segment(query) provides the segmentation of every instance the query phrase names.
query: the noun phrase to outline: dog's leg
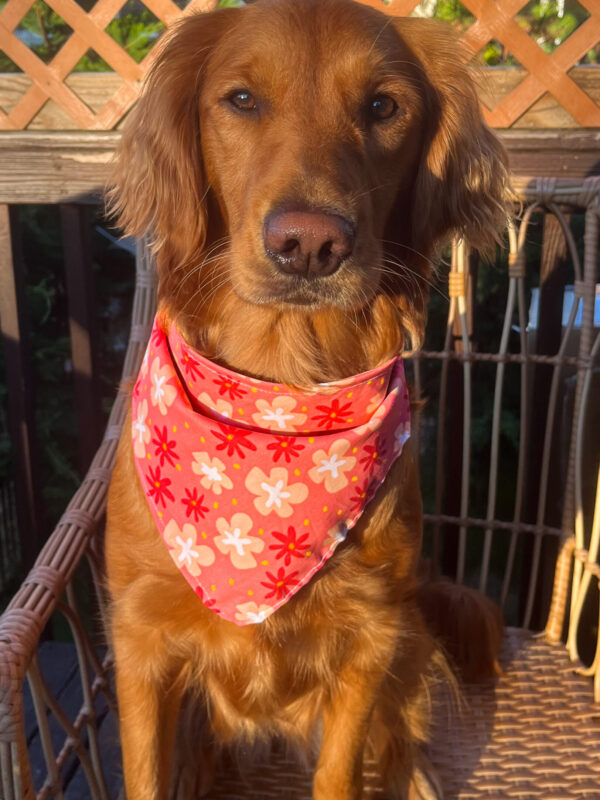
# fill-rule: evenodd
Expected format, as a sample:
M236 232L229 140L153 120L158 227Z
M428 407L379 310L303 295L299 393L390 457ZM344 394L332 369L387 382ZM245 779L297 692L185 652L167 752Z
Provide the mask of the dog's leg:
M213 739L205 703L192 692L185 696L181 705L173 755L173 764L171 772L171 789L168 800L198 800L208 794L213 787L216 764L216 745Z
M431 692L436 680L443 674L445 661L423 629L420 634L406 639L378 693L369 734L370 750L377 761L386 795L395 800L442 800L443 792L435 771L422 751L429 737Z
M179 681L166 678L170 673L165 670L159 672L151 661L141 662L139 636L119 634L117 628L113 641L116 659L116 684L120 718L120 727L126 795L127 800L166 800L173 743L182 691Z
M381 675L362 676L357 672L348 670L339 683L335 695L325 707L323 715L323 733L321 749L314 778L313 791L313 800L359 800L362 796L362 773L364 748L376 691L381 679Z
M443 800L443 790L438 775L426 756L421 751L417 751L414 757L413 769L408 792L408 800Z

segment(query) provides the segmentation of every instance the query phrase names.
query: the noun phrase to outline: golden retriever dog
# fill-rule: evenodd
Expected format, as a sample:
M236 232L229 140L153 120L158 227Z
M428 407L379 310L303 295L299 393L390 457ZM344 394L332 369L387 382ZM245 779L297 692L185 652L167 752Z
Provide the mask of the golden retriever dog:
M123 133L108 201L127 234L151 236L159 275L157 335L163 344L196 355L211 369L308 398L389 363L421 345L433 253L454 234L483 250L492 246L506 218L507 160L501 145L483 122L474 86L448 29L429 20L392 18L353 0L262 0L246 6L183 18L167 33ZM168 459L169 418L160 406L140 416L141 432L153 428L147 444L148 486L136 467L131 416L125 425L109 494L106 555L127 800L194 799L209 788L215 751L230 744L281 737L315 754L313 800L356 800L362 796L362 767L365 751L376 757L390 798L440 799L443 790L420 748L428 739L430 685L448 618L458 640L446 646L477 665L474 678L493 672L501 628L485 601L439 581L431 594L418 578L423 514L414 452L408 439L335 552L271 614L254 613L254 624L239 624L218 614L201 591L193 592L164 540L148 498L168 486L162 477L182 464ZM184 511L190 537L177 540L205 565L225 553L222 528L194 526L201 510L234 503L209 474L200 474L183 500L167 491ZM281 596L285 563L299 564L300 537L271 565L272 595ZM213 470L243 424L229 421L213 459ZM230 414L217 404L210 413L215 425ZM198 407L182 387L182 413ZM270 513L263 519L281 533L286 523ZM281 448L277 469L284 469L283 441L274 436L272 446ZM240 520L248 520L252 503L234 509ZM327 497L312 494L311 501L326 504ZM320 476L310 492L324 491Z

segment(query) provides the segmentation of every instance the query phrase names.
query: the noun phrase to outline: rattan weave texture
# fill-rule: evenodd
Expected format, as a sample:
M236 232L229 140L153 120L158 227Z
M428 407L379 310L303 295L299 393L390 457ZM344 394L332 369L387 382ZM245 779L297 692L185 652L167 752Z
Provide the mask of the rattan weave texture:
M233 765L229 761L220 768L213 789L203 800L260 800L312 800L312 772L305 764L274 750L267 761L261 761L250 766L242 761L241 766ZM380 800L386 800L379 784L379 777L371 764L366 763L364 773L365 797Z
M465 687L463 714L448 721L439 715L431 749L431 759L438 769L445 791L445 800L534 800L566 800L570 798L600 799L600 708L590 704L588 679L576 673L565 649L520 629L509 629L506 634L501 662L505 673L497 684Z
M600 708L591 706L589 679L577 674L565 649L521 629L507 629L501 661L504 673L498 683L463 687L463 707L459 712L441 700L434 716L435 727L429 756L440 776L447 800L599 800L600 796ZM305 766L275 751L267 762L241 771L229 764L221 768L215 786L206 800L311 800L311 773ZM364 772L366 797L386 800L377 776L368 762Z

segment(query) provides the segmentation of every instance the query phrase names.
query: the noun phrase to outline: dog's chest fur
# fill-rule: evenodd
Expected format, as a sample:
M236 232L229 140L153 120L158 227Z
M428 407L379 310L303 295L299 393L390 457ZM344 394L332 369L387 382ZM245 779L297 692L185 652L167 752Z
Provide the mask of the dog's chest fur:
M349 667L367 669L375 652L392 651L403 641L397 630L405 627L399 611L410 601L414 586L407 554L419 544L407 540L413 525L400 519L401 495L410 489L403 477L409 471L405 462L412 457L407 447L346 542L319 575L262 625L239 627L222 619L206 608L178 573L161 541L148 508L141 495L138 503L126 506L118 499L120 480L113 481L109 503L119 508L116 524L121 532L136 530L137 547L129 566L111 575L111 591L121 596L121 610L139 623L129 628L132 650L147 652L147 662L159 673L164 667L158 654L166 643L168 652L176 654L179 667L170 677L171 682L181 681L209 705L212 731L223 742L274 732L309 739L326 696L338 690ZM121 443L116 471L132 469L129 436ZM409 612L405 623L407 635L411 626ZM109 559L112 541L107 542Z

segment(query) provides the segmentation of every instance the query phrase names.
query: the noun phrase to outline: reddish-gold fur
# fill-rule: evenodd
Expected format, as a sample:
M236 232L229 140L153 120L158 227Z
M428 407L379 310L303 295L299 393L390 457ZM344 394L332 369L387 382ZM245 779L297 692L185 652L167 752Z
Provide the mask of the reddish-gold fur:
M349 0L262 0L255 5L190 18L178 24L167 37L125 131L109 198L129 234L152 233L159 272L159 314L165 326L175 318L187 341L213 359L245 374L300 386L337 379L372 368L400 350L418 346L423 334L431 254L454 231L483 249L491 245L504 218L505 155L482 122L473 85L455 56L453 39L438 25L417 20L393 20ZM127 422L109 495L107 558L127 800L164 800L172 791L193 799L211 776L211 746L279 734L308 747L320 731L320 745L314 781L314 800L354 800L361 796L361 763L366 743L374 750L393 798L439 797L431 770L417 748L427 738L427 684L438 650L423 621L417 596L417 569L421 540L421 505L413 453L408 445L346 543L318 576L262 625L237 628L205 608L176 570L156 530L136 477ZM336 273L298 291L277 272L263 250L262 233L266 213L283 204L331 210L352 220L357 231L354 253ZM384 126L365 121L365 105L376 92L392 95L400 112ZM247 87L260 99L260 114L250 117L232 111L226 96Z

